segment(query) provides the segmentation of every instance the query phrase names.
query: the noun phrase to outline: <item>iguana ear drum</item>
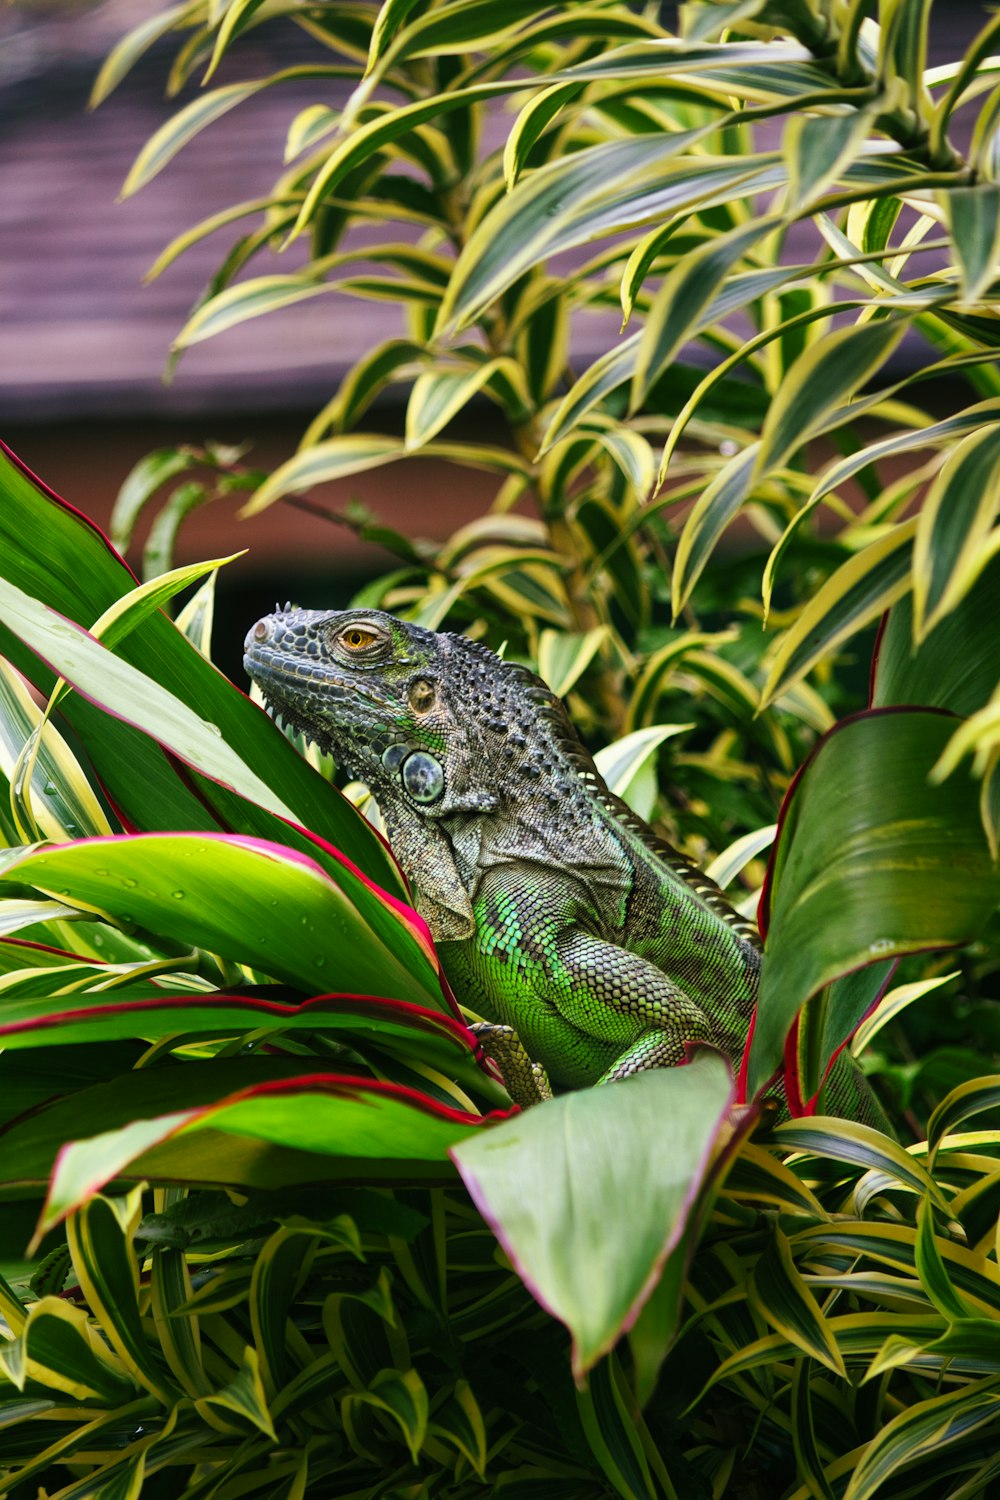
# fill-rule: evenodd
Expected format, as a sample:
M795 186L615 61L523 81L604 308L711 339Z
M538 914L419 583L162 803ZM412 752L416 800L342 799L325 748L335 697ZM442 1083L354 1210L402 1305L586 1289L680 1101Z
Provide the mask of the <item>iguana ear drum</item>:
M401 769L401 777L403 788L414 801L425 805L433 803L440 798L444 790L444 771L438 760L425 751L414 751L403 763Z

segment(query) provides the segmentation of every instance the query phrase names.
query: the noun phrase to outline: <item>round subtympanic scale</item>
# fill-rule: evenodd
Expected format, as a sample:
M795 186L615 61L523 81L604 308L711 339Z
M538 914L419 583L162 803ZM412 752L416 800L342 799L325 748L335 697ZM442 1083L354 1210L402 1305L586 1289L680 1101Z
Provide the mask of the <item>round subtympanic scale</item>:
M444 773L441 764L435 757L424 751L415 751L404 760L401 769L401 778L404 789L411 798L418 803L429 804L438 800L444 791Z

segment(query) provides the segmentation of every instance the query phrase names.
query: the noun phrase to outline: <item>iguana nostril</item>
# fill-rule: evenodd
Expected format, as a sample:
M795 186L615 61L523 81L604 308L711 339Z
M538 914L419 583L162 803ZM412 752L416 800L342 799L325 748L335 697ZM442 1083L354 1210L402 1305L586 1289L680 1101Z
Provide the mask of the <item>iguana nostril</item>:
M264 620L260 620L255 625L252 633L255 640L259 642L263 642L267 639L269 632L268 623Z

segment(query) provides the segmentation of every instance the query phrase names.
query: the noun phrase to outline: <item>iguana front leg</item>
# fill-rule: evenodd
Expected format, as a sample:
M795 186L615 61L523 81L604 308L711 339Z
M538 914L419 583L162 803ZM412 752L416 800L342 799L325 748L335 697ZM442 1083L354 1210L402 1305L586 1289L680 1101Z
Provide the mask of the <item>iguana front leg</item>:
M474 901L477 933L468 942L442 945L441 952L449 978L465 1003L478 1013L515 1030L530 1057L539 1060L557 1085L576 1087L623 1077L646 1068L681 1063L689 1040L714 1040L705 1013L654 964L632 952L598 937L572 922L554 920L552 891L512 889L497 870L486 878Z

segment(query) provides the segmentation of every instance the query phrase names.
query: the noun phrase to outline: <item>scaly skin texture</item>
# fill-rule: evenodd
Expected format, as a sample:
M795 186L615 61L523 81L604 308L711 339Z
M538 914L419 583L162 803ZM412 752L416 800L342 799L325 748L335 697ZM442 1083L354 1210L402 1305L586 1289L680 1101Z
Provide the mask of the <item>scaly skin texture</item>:
M256 623L245 640L245 666L274 712L334 756L339 766L369 785L381 809L390 841L438 944L448 978L465 1006L502 1028L510 1027L558 1087L580 1087L683 1061L688 1042L706 1039L739 1064L755 1002L760 961L757 933L727 903L722 893L609 791L559 702L537 677L463 637L428 631L375 610L313 611L286 608ZM498 1047L498 1061L513 1092L525 1098L531 1087Z

